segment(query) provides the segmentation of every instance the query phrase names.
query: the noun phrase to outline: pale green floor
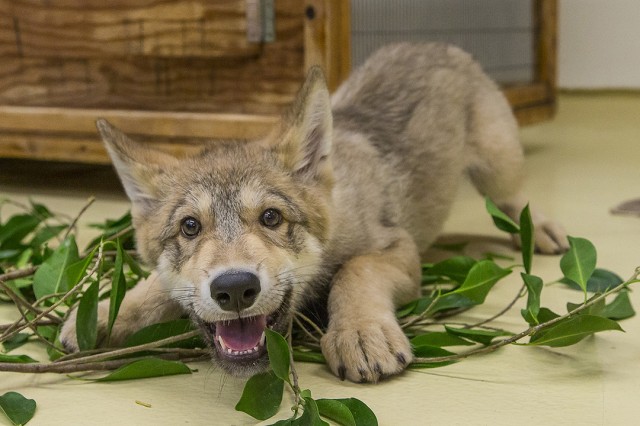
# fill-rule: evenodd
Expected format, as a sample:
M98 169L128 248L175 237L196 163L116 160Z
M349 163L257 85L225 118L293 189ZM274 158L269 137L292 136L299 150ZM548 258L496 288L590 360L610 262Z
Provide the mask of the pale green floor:
M640 414L640 320L634 318L623 323L626 333L606 333L565 350L513 347L444 368L411 372L377 385L362 385L340 382L319 365L299 364L302 386L311 388L315 397L358 397L375 410L382 425L635 425ZM521 136L527 152L528 191L532 203L563 223L571 235L590 238L599 250L599 265L627 277L640 265L640 217L611 216L608 209L627 199L640 198L640 95L595 95L565 94L560 97L559 113L555 121L524 129ZM38 401L38 413L29 425L186 425L254 424L250 418L233 410L242 388L242 382L220 375L205 363L198 365L199 374L114 384L90 384L55 375L28 375L0 373L0 394L12 389ZM120 215L128 206L109 169L93 171L79 167L45 167L0 161L0 195L24 200L28 195L69 215L79 210L91 193L99 199L84 218L82 224ZM463 187L445 231L494 238L494 243L479 242L475 249L508 252L484 211L483 202L468 185ZM499 285L482 308L468 313L466 318L483 318L505 306L520 286L515 275ZM556 287L546 288L542 303L560 311L568 297L578 301L581 295ZM534 272L551 281L559 277L558 257L541 257L534 259ZM494 324L516 331L524 329L517 308ZM7 306L0 306L0 318L7 320L12 314ZM639 291L634 292L631 299L640 308ZM151 409L135 404L136 400L151 404Z

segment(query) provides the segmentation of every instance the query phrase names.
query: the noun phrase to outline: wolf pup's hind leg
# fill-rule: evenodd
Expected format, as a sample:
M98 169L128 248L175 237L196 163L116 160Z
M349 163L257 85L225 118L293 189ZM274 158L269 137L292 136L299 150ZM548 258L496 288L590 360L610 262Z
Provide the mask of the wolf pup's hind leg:
M329 320L328 330L321 340L322 351L331 370L342 379L346 378L355 382L375 382L384 377L402 372L412 359L412 353L410 343L398 323L395 314L395 306L406 303L418 297L420 277L420 262L416 245L406 231L398 229L388 246L382 250L368 254L354 257L345 263L334 277L328 302Z
M522 193L523 175L523 154L518 135L518 126L507 102L503 95L487 77L481 76L487 82L475 95L469 113L467 170L473 183L480 193L490 198L515 221L519 221L519 215L527 202L527 197ZM555 254L568 250L568 241L564 229L556 222L547 218L534 207L530 207L535 230L535 240L536 250L545 254ZM516 245L520 242L516 239Z

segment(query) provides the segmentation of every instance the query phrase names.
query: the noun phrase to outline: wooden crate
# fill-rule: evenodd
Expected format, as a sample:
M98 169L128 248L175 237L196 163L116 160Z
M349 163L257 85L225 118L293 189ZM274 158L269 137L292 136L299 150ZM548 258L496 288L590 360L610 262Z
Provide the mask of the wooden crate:
M535 0L533 4L534 26L536 33L536 60L535 77L533 82L505 87L503 89L513 108L520 125L532 124L552 118L556 110L556 48L557 26L557 0Z
M306 69L315 63L323 66L332 90L344 79L350 70L349 2L345 0L261 0L275 5L274 42L253 42L256 28L249 24L256 17L258 0L64 0L51 1L21 0L0 0L0 157L96 163L108 163L108 158L96 134L94 120L102 116L140 139L177 154L190 151L207 139L244 139L258 137L266 133L293 96L303 80ZM537 0L536 12L540 31L538 79L535 84L506 88L506 93L523 124L549 117L553 111L555 95L555 0Z

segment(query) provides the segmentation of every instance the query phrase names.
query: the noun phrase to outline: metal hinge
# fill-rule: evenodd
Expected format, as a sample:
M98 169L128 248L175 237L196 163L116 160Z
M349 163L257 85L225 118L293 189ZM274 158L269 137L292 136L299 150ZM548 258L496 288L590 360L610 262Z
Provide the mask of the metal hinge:
M271 42L275 41L275 21L274 0L246 0L247 34L248 41L257 43L266 42Z

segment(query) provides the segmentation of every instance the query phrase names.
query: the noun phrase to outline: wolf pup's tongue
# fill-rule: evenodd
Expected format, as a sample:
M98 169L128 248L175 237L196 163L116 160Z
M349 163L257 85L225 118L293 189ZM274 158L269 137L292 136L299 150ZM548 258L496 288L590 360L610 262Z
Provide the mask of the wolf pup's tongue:
M264 330L266 326L266 315L259 316L228 321L221 321L216 323L216 339L222 348L230 355L240 355L255 352L259 349L259 347L264 345Z

